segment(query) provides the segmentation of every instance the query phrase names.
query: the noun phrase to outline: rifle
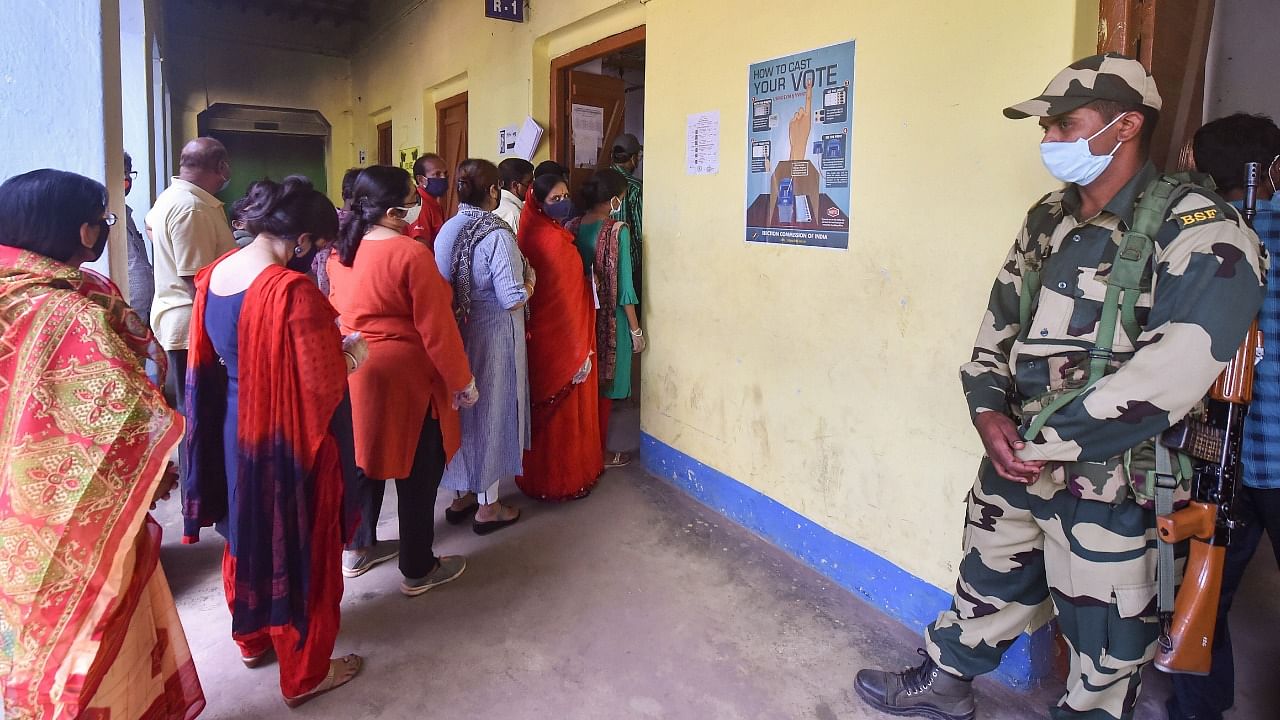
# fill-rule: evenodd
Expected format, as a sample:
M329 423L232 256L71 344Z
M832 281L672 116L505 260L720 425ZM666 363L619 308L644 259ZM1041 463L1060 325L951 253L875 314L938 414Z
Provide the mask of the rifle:
M1226 549L1237 523L1232 517L1232 505L1242 477L1241 461L1244 424L1252 394L1256 353L1263 343L1256 318L1240 348L1211 388L1204 420L1187 419L1172 428L1161 438L1161 444L1192 456L1194 465L1191 502L1184 508L1157 518L1159 541L1172 544L1190 539L1190 550L1181 586L1171 613L1161 607L1161 632L1154 664L1165 673L1209 674ZM1247 163L1243 217L1250 228L1256 213L1256 194L1261 163Z

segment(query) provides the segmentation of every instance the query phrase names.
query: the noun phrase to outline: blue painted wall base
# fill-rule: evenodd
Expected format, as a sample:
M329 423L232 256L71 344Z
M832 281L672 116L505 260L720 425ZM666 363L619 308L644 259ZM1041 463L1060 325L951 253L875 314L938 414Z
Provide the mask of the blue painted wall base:
M950 605L950 595L874 553L826 529L759 492L644 433L642 437L641 458L645 470L672 483L712 509L758 534L841 586L863 597L867 601L919 633ZM995 674L1003 683L1020 688L1028 687L1052 673L1053 637L1048 627L1023 636L1009 649Z

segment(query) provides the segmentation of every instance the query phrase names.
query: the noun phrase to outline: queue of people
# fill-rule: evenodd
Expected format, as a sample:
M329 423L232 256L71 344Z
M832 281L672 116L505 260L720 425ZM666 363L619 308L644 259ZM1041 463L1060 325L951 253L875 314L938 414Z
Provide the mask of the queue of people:
M2 485L0 516L15 533L51 533L60 541L39 544L19 593L8 579L0 589L0 619L20 634L17 654L0 656L6 711L17 717L87 716L193 718L204 708L204 697L159 559L160 532L148 511L180 486L185 544L210 527L225 539L221 568L233 643L247 669L275 662L284 703L293 708L354 679L364 665L359 655L335 656L344 581L397 558L403 595L415 597L463 575L466 559L434 553L435 500L441 485L454 495L444 519L486 536L517 523L522 510L501 498L512 483L534 500L567 501L588 495L605 469L629 458L605 455L609 401L630 394L630 354L643 351L626 224L611 218L628 188L616 171L605 168L585 184L574 208L563 167L469 159L451 171L437 155L419 157L412 173L392 166L355 167L343 176L341 209L302 176L255 181L229 209L215 196L230 183L230 157L219 141L200 137L183 147L179 172L146 216L154 268L138 231L128 234L133 308L109 280L79 265L101 256L112 223L104 187L88 178L49 169L27 173L0 184L0 287L6 344L21 351L0 357L0 372L22 414L4 442L32 487L59 483L67 490L42 496L36 509L12 494L22 483ZM379 539L378 522L387 482L396 482L399 539ZM80 566L90 582L72 588L52 567ZM451 184L462 204L446 222L440 201ZM28 442L48 434L61 439L51 445Z

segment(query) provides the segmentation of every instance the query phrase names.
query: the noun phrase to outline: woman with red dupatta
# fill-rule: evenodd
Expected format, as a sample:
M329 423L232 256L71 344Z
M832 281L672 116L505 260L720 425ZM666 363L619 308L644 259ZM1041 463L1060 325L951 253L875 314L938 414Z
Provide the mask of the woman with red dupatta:
M557 175L544 175L535 179L522 210L518 242L521 251L538 272L539 292L530 300L527 339L532 424L532 449L525 453L523 476L515 479L522 492L533 498L552 502L586 497L603 471L597 376L592 360L595 343L595 311L592 293L573 235L560 224L573 213L567 184Z
M204 710L204 699L164 571L159 566L160 528L147 511L177 483L170 460L181 438L184 424L146 374L145 361L152 358L163 371L167 360L147 328L108 279L78 266L101 256L116 216L105 212L106 188L89 178L54 170L36 170L0 184L0 404L6 409L0 432L0 702L9 720L100 718L115 720L190 720Z
M227 540L223 563L224 588L232 617L232 634L247 668L258 667L273 651L279 663L280 688L290 708L350 681L363 666L359 655L330 660L339 628L339 606L343 589L340 567L343 532L344 476L335 427L347 386L346 375L360 362L361 340L344 343L335 324L337 314L305 274L318 250L337 236L337 217L330 202L304 178L294 176L279 184L265 180L252 187L241 216L255 239L244 249L232 252L198 273L191 327L187 385L188 461L184 487L185 542L197 542L200 528L214 525Z

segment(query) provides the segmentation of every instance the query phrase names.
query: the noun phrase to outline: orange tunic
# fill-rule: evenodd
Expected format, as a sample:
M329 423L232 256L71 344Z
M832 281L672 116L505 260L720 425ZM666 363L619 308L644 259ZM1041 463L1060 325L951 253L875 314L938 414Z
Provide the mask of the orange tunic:
M403 234L394 238L362 241L352 267L342 266L336 253L329 257L330 300L341 316L340 321L344 334L359 331L369 343L369 358L349 377L357 465L371 478L387 479L408 477L423 424L429 410L439 419L446 455L451 458L461 443L458 411L452 408L452 394L465 389L473 377L452 310L452 287L439 275L432 250Z

